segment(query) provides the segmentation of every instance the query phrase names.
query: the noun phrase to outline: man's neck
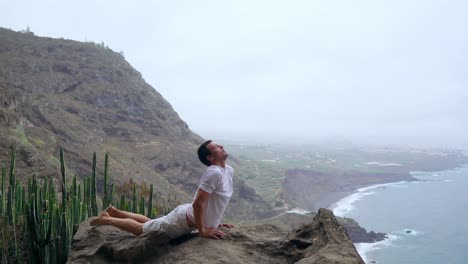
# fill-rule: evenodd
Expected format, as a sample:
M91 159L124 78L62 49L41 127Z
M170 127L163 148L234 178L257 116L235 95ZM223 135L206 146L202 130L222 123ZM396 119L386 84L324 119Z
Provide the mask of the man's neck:
M223 161L217 161L212 164L213 165L219 166L220 167L225 168L225 160Z

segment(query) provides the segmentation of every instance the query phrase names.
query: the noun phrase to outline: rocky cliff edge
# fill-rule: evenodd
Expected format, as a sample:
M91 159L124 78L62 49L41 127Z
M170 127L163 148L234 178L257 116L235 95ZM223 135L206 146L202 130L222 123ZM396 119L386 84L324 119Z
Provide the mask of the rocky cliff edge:
M206 239L193 234L171 241L164 233L152 232L139 237L110 226L91 227L89 223L91 219L81 223L77 232L74 237L68 263L227 263L306 263L335 264L341 263L352 264L364 264L344 229L336 220L332 211L321 208L311 223L286 233L274 225L262 225L228 229L224 229L226 236L219 240Z

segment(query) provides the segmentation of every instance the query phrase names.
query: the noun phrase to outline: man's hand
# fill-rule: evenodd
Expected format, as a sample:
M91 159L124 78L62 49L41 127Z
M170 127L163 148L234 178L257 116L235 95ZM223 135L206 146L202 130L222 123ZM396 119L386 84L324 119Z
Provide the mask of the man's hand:
M217 227L219 228L221 227L232 228L236 226L232 224L221 224Z
M220 230L216 228L203 228L203 229L200 233L201 236L203 237L215 239L218 239L224 236L226 234Z

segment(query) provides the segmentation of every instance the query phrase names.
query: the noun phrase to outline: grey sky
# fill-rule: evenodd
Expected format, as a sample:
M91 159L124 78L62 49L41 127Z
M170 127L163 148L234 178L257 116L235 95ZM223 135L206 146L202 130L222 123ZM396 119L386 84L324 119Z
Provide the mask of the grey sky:
M345 1L321 0L311 1L117 1L1 1L0 26L19 31L29 26L36 35L98 42L102 41L115 51L123 51L126 58L169 102L194 131L205 137L268 140L314 141L328 137L344 137L361 142L378 142L427 146L440 145L468 147L468 26L468 1L404 0L381 1L369 0Z

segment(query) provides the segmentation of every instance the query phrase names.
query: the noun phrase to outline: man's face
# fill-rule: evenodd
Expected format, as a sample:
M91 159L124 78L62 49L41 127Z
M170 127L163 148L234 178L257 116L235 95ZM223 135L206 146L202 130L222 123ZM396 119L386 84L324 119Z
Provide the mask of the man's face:
M210 150L211 154L208 157L209 160L213 163L214 163L217 161L225 161L228 156L227 152L224 149L222 145L219 145L213 142L211 142L211 143L207 145L207 149Z

